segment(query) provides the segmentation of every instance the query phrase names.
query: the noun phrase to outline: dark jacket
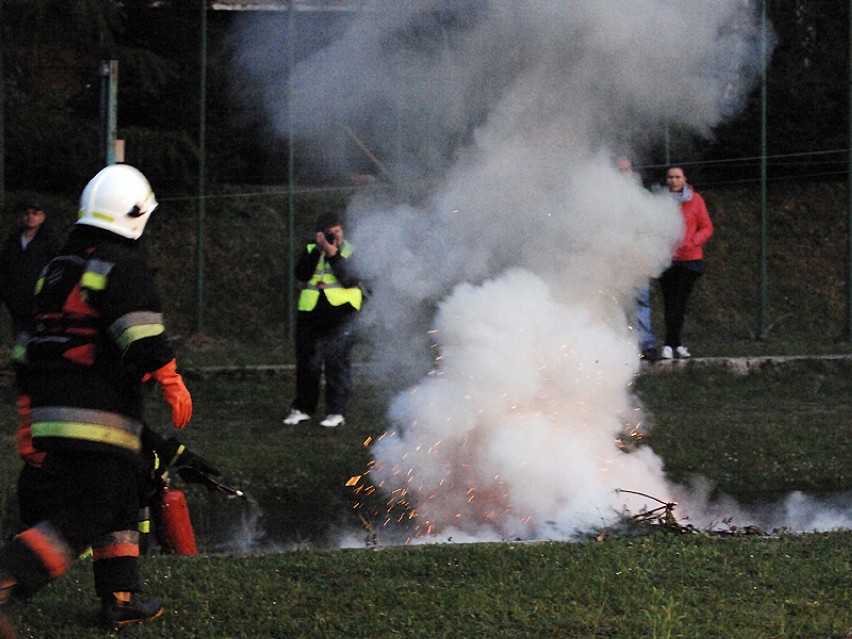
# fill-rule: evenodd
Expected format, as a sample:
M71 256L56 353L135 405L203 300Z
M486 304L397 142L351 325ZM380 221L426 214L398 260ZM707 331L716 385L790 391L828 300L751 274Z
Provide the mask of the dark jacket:
M35 284L43 267L59 253L62 243L44 223L25 249L21 246L21 230L19 229L8 236L0 253L0 298L6 304L14 324L23 324L22 328L29 328L31 324L32 304Z
M61 254L48 265L41 289L34 299L35 327L27 346L26 391L31 395L33 443L40 450L83 450L139 453L142 425L142 379L145 374L158 370L175 357L166 339L158 292L151 272L137 251L135 242L100 229L78 225Z

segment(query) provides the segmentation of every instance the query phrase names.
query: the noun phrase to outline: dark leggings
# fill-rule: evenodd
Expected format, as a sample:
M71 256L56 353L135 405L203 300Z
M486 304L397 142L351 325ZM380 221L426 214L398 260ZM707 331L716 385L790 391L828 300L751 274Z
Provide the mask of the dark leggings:
M689 269L679 262L673 262L671 266L660 276L659 281L664 303L665 345L670 346L674 349L682 345L681 340L683 326L689 297L697 281L703 274L699 271Z

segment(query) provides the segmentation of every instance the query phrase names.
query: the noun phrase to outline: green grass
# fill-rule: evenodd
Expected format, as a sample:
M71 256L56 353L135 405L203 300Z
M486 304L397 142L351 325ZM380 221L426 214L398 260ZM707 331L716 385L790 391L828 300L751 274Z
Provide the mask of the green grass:
M185 639L197 637L307 638L392 637L545 637L846 638L852 627L852 533L759 536L658 532L637 536L613 535L600 542L468 544L392 547L381 527L362 532L364 549L331 550L339 527L360 522L351 508L358 499L343 485L349 476L363 471L370 455L363 443L386 429L384 391L360 378L347 427L329 432L314 425L287 429L280 424L293 390L290 374L267 373L189 376L196 407L193 423L180 437L224 470L222 480L250 492L262 511L261 528L293 551L194 557L150 556L143 561L146 591L165 601L165 618L121 635ZM849 425L852 414L852 378L845 366L816 363L790 371L778 368L747 376L696 370L640 376L636 388L654 419L647 441L663 458L669 477L680 480L702 472L722 490L749 500L772 499L792 489L820 493L852 490ZM79 639L104 636L90 627L95 610L88 559L28 603L15 603L8 611L23 636ZM188 491L201 547L210 551L222 533L223 515L246 512L242 503L190 487ZM6 446L0 467L9 498L18 462ZM151 423L166 423L167 413L161 402L151 401Z
M836 533L773 539L659 535L635 539L615 539L601 543L488 544L387 549L383 551L307 551L234 557L155 558L146 562L147 586L167 603L165 618L121 636L251 638L402 638L689 637L698 639L801 638L844 639L852 626L849 585L852 568L852 535ZM88 564L81 562L69 575L29 603L12 605L10 612L23 636L85 639L104 635L91 629Z
M822 492L852 489L852 370L848 362L831 363L810 362L783 368L770 369L742 376L719 371L688 371L643 376L638 380L637 391L650 408L652 429L649 439L654 450L665 459L668 476L675 481L686 481L692 473L711 478L718 490L744 500L759 499L796 490Z

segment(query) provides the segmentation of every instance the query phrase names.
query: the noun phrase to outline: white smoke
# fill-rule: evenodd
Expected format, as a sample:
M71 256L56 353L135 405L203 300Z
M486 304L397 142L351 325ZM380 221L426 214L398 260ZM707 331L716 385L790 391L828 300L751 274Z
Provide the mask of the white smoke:
M658 494L666 493L659 460L647 448L629 455L620 452L614 441L635 412L626 389L636 372L637 352L618 304L602 292L589 291L587 299L558 301L544 279L527 270L513 269L480 285L460 284L442 304L435 322L441 357L434 374L395 398L390 414L401 429L379 441L374 450L379 466L373 472L372 481L406 492L396 493L417 508L421 529L441 531L451 526L470 531L485 527L509 537L539 537L554 528L562 537L600 523L617 497L613 490L626 481Z
M641 408L629 389L638 369L637 338L629 326L634 293L662 271L683 230L676 206L666 195L653 195L615 168L615 157L624 154L641 161L668 127L702 137L738 109L754 84L758 62L756 3L745 0L682 2L678 0L456 0L390 0L369 3L341 37L294 68L290 116L278 101L269 101L271 118L283 132L290 127L319 147L338 144L344 129L373 151L380 178L390 181L405 200L360 198L350 207L348 230L373 295L362 315L373 338L373 364L383 377L408 386L397 394L388 411L395 427L375 444L371 482L404 507L418 534L471 539L565 537L611 522L624 508L634 513L660 505L619 487L664 498L681 497L705 507L684 489L666 483L660 459L647 447L625 454L615 441L642 424ZM255 37L252 47L275 52L278 42Z
M690 487L672 486L672 494L682 503L684 514L683 521L700 530L733 531L754 527L765 532L780 531L809 532L852 529L852 512L848 506L852 501L852 492L845 492L816 496L807 495L799 491L795 491L775 501L757 504L743 505L728 496L719 496L709 499L713 488L705 478L694 478Z

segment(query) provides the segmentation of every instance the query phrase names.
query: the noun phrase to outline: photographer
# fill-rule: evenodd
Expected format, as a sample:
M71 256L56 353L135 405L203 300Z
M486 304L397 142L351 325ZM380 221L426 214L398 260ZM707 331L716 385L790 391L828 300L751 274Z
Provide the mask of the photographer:
M296 393L291 412L284 420L285 425L294 425L310 419L318 406L321 377L325 373L326 389L325 394L326 416L320 424L331 429L343 424L352 384L350 355L354 340L354 319L362 304L362 292L348 265L354 248L345 238L340 216L327 212L317 219L315 237L298 258L294 271L296 278L305 284L299 298L295 337L296 365Z

